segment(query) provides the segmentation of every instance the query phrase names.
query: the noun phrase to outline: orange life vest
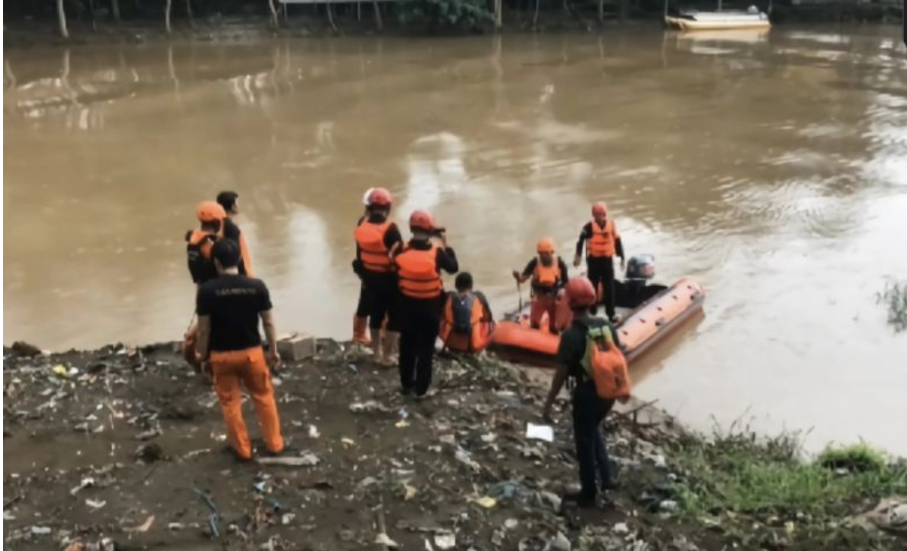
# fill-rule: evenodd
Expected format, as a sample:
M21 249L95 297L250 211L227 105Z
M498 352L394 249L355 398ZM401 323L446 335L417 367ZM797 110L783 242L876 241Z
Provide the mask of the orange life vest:
M618 235L611 219L606 219L604 228L600 227L598 223L593 219L591 223L592 237L587 240L587 255L590 257L613 257L616 249L616 242Z
M494 326L493 320L485 318L485 310L481 299L473 293L463 296L452 292L447 298L440 327L440 337L448 349L459 352L480 352L490 344Z
M545 289L550 288L554 288L561 280L562 276L560 268L560 264L559 257L553 256L551 267L543 265L541 258L537 258L536 266L533 275L533 282L534 286Z
M217 272L211 257L212 245L221 237L217 234L212 234L206 231L199 229L189 231L186 235L187 247L187 256L189 271L194 283L201 284L217 276Z
M440 297L443 290L443 283L440 274L437 269L437 261L438 247L433 244L430 250L421 250L408 247L394 258L398 271L399 289L404 296L419 299L431 299Z
M385 245L385 236L392 222L388 221L378 224L365 220L355 229L354 236L359 249L359 259L365 269L373 272L386 273L392 271L392 262L389 254L389 250Z

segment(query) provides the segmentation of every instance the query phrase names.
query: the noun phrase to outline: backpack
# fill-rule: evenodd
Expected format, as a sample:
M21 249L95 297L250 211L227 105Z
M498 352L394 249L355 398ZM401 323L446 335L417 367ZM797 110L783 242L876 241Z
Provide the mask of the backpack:
M614 343L610 327L606 324L598 327L587 327L586 350L581 364L594 383L597 393L600 398L611 400L616 399L623 400L630 397L631 389L631 381L629 375L627 362L621 350Z
M463 335L471 335L472 331L472 323L473 307L476 297L472 294L466 297L461 297L457 295L452 296L453 332Z
M187 258L189 271L194 283L201 284L217 276L216 269L211 258L211 249L214 243L217 239L216 236L202 232L198 230L193 231L191 230L186 234L187 248Z

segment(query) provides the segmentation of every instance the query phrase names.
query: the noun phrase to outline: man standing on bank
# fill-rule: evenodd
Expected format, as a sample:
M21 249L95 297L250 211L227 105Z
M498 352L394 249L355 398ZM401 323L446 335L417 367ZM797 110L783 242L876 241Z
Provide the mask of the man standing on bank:
M214 388L220 401L230 444L240 460L251 460L253 451L241 411L242 394L241 383L245 386L251 396L267 451L278 455L284 448L270 371L278 368L280 360L269 292L263 281L241 275L238 268L240 257L238 245L228 238L214 243L212 254L219 276L201 285L197 297L198 330L197 355L203 359L202 370L213 379ZM258 326L260 318L268 344L267 361L263 351Z
M592 205L592 213L593 219L583 227L576 245L576 252L574 260L574 267L580 266L584 244L586 248L587 274L596 292L598 302L604 302L607 316L613 323L618 321L615 309L615 277L613 259L615 255L621 257L621 271L625 265L625 257L621 238L612 219L608 217L608 210L605 202L598 202Z

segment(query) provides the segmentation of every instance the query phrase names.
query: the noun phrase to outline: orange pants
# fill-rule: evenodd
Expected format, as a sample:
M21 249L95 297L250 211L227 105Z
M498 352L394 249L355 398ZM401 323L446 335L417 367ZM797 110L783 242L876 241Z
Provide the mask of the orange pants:
M260 346L244 350L223 352L211 351L210 361L214 382L214 387L220 401L230 443L240 457L247 459L252 457L252 449L241 411L242 396L240 384L241 381L250 393L266 447L271 452L278 453L283 450L284 445L279 426L279 420L270 373Z
M547 313L547 322L550 333L557 333L556 319L557 317L557 297L553 294L545 294L539 293L534 296L532 300L530 314L530 323L532 328L541 328L541 324L543 320L543 316Z

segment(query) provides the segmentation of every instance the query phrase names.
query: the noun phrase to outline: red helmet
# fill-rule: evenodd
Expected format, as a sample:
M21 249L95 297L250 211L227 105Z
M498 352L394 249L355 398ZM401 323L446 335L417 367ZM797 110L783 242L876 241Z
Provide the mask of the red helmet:
M226 217L226 213L223 207L215 201L205 201L198 204L196 211L199 221L205 222L223 221Z
M578 276L569 280L566 286L565 290L568 301L571 308L575 308L590 307L596 303L596 293L594 288L589 279L583 276Z
M537 253L555 253L555 246L554 241L550 238L547 237L540 240L537 244Z
M602 202L595 202L592 207L592 212L593 216L599 216L599 215L603 216L607 215L607 207L606 203Z
M425 211L417 210L412 213L409 221L410 229L415 230L432 231L435 227L435 223L431 214Z
M367 204L370 207L374 206L383 207L390 207L392 201L390 192L387 189L379 187L380 188L373 188L368 195Z

